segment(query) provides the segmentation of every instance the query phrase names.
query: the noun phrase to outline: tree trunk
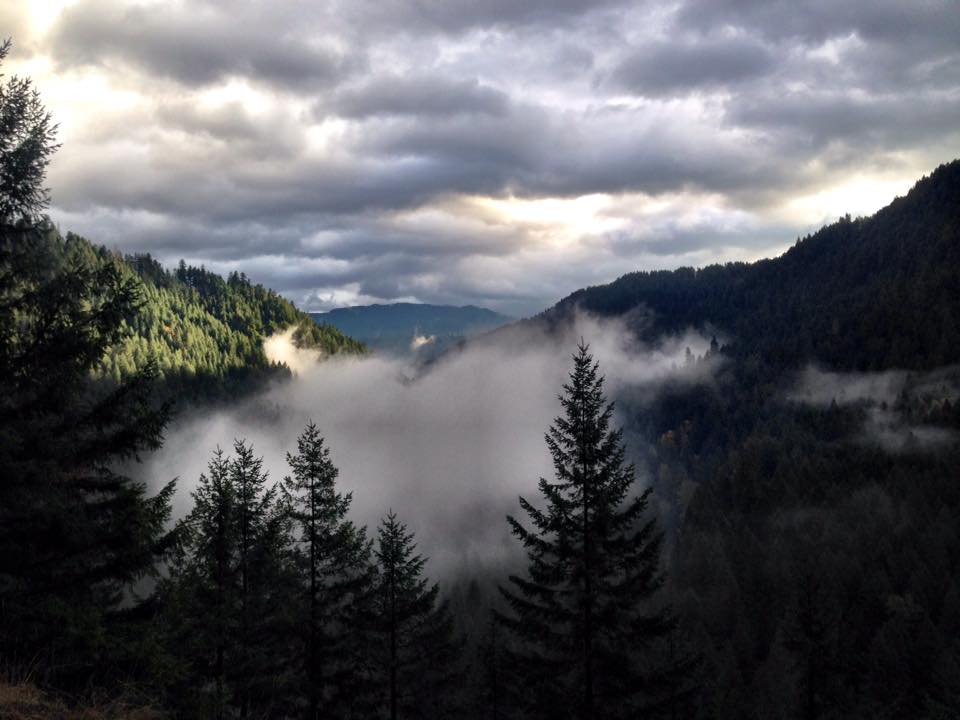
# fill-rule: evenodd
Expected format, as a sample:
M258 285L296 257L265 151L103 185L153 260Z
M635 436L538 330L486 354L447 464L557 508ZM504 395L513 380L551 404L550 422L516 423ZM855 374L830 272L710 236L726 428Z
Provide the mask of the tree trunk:
M390 584L390 597L391 607L390 630L391 655L390 670L390 700L391 710L390 714L391 720L397 720L398 715L397 700L397 632L396 603L395 569L391 569Z

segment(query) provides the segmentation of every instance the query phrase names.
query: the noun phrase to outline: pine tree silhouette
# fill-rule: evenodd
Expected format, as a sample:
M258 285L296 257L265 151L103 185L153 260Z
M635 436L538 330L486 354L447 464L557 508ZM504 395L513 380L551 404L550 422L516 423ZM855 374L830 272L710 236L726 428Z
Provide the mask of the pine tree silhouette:
M329 450L315 424L310 422L299 437L297 453L286 455L293 475L284 479L282 487L284 507L293 524L292 551L297 576L295 614L291 628L302 648L301 676L296 687L307 700L304 716L311 719L343 717L358 688L360 676L356 630L360 624L361 600L372 582L371 547L364 529L358 529L347 517L353 495L337 492L336 485L338 470L331 461Z
M644 521L650 490L631 497L634 483L634 466L626 464L621 430L609 429L614 407L606 402L597 364L581 340L561 401L564 414L556 418L545 437L555 468L555 481L540 478L539 489L545 504L542 509L521 497L519 502L531 525L507 516L513 532L526 549L529 564L526 577L510 576L510 586L500 588L510 610L497 615L520 646L512 652L512 664L525 694L524 717L595 719L633 718L673 696L677 683L693 663L688 658L658 669L645 651L655 642L666 638L676 623L668 609L652 607L650 603L665 580L660 570L661 537L652 518Z

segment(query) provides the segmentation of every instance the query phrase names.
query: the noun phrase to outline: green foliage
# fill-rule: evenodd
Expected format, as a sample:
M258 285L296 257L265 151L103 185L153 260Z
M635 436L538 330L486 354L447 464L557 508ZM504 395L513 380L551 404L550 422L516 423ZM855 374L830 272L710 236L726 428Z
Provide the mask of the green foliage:
M0 222L10 224L22 219L30 222L48 205L49 195L43 184L48 163L58 146L55 142L56 128L52 121L30 79L14 77L0 84ZM0 65L7 56L13 43L8 38L0 46Z
M42 679L71 688L108 673L127 652L121 626L132 610L120 608L125 595L136 582L151 573L169 543L164 530L173 484L151 498L144 487L118 471L118 463L159 445L169 411L151 400L157 368L148 362L114 387L92 382L89 376L104 354L126 338L121 319L136 312L139 301L138 287L113 266L92 262L81 256L60 257L57 235L47 226L0 225L0 485L0 643L6 663L24 668L35 663Z
M71 689L116 681L115 672L123 666L126 680L141 680L154 658L153 649L137 637L152 609L134 591L136 584L152 574L172 541L166 529L174 483L148 498L145 487L119 472L120 463L159 446L169 409L151 401L157 366L148 360L111 387L91 381L91 374L102 358L128 337L123 319L136 313L142 300L138 285L113 265L101 263L84 254L70 253L48 222L34 219L49 200L43 182L47 164L56 147L50 118L28 80L14 78L0 86L0 661L8 673L31 673L35 680ZM0 46L0 62L7 56L9 41Z
M214 273L182 264L171 273L147 254L123 257L69 232L64 238L45 224L44 242L37 242L34 249L55 266L66 269L79 262L116 274L136 293L139 301L118 319L119 341L107 347L93 374L111 384L121 383L152 363L157 367L164 397L199 401L234 397L239 392L255 390L273 378L284 377L290 370L269 362L262 347L265 337L294 327L293 342L298 347L318 350L324 355L365 353L365 346L328 325L318 326L311 318L275 292L250 282L243 274L232 273L226 280Z
M127 257L122 263L136 273L144 288L145 302L141 312L128 320L134 327L135 337L104 359L102 372L109 377L120 378L152 355L156 360L171 394L196 394L202 397L232 396L238 390L254 388L273 377L282 376L288 370L271 364L263 352L263 339L294 326L293 341L297 347L315 349L326 355L364 353L364 346L327 325L319 326L287 300L270 290L250 282L244 274L232 273L226 280L202 268L189 267L182 263L172 274L166 271L148 255ZM106 258L110 254L101 249L98 254Z

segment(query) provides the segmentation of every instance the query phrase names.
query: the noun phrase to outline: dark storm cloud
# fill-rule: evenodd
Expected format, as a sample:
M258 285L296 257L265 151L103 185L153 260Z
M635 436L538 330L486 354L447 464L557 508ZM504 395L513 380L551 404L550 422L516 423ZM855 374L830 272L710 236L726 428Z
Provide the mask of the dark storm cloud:
M613 73L613 80L619 86L633 93L656 97L700 89L726 86L770 73L777 65L777 55L769 48L751 38L705 38L693 41L661 41L646 43L626 58Z
M427 0L423 2L410 2L406 0L347 0L346 12L368 23L414 33L425 31L438 31L446 33L460 33L474 29L497 28L509 30L518 27L529 26L566 27L585 15L605 8L623 5L624 0L528 0L521 2L514 0Z
M662 193L689 189L729 191L777 180L786 169L772 163L761 142L747 149L735 138L707 134L697 124L650 122L644 111L631 108L613 108L577 118L553 114L543 107L517 106L506 117L454 118L440 122L395 123L370 136L369 152L394 157L416 158L433 163L437 167L458 168L465 185L453 189L496 194L508 191L520 197L573 196L598 192L617 193L627 191Z
M209 6L185 7L174 4L123 8L109 0L83 0L65 9L53 33L51 47L54 57L61 67L81 65L129 65L156 76L167 77L189 86L208 85L229 77L245 77L287 90L315 90L334 85L362 62L306 35L297 26L281 27L269 13L269 7L246 6L245 11L233 7L215 8Z
M956 40L960 31L960 16L955 3L943 0L915 0L909 3L898 0L863 0L859 2L825 2L821 0L687 0L677 12L677 25L705 31L725 26L742 28L772 39L797 38L807 42L818 43L855 32L865 40L897 43L916 38L932 49L956 48Z
M499 187L473 168L427 158L408 157L382 160L358 158L344 159L298 159L288 162L285 153L258 164L253 158L214 154L209 164L185 162L183 158L161 156L119 166L115 158L106 155L76 163L63 163L58 169L56 206L76 213L86 208L124 208L185 218L214 225L242 222L289 223L330 214L355 214L374 209L388 211L419 206L441 193L459 190L473 193ZM171 151L175 151L176 138L171 139Z
M318 115L333 112L343 117L360 118L385 115L431 116L474 115L478 114L499 115L506 113L509 103L508 95L494 88L482 85L477 80L452 80L436 77L394 76L373 79L359 87L344 89L334 94L330 102L318 104Z
M870 158L861 157L868 151L881 152L886 148L899 147L920 142L928 142L957 131L957 119L960 115L960 97L930 97L909 93L896 97L861 97L839 91L800 91L796 92L772 92L745 99L731 109L729 120L735 125L760 128L779 135L781 146L809 154L819 152L829 145L833 146L832 156L835 161L848 162L860 156L860 162L869 162Z
M803 53L837 43L839 55L838 61L826 69L814 62L799 66L795 80L834 84L848 91L859 89L879 94L894 94L929 86L956 88L960 73L960 11L956 3L940 0L847 2L827 3L816 0L783 1L749 0L688 0L676 14L674 28L678 32L709 32L718 27L732 28L772 47L783 57L795 52Z
M442 257L458 258L465 255L480 254L487 256L503 256L514 250L519 235L516 231L505 228L487 229L483 232L459 230L448 227L437 228L419 227L405 231L385 222L367 222L359 218L353 222L350 227L331 235L329 240L308 243L310 247L339 258L353 259L378 257L392 254L399 256L407 255L434 259Z

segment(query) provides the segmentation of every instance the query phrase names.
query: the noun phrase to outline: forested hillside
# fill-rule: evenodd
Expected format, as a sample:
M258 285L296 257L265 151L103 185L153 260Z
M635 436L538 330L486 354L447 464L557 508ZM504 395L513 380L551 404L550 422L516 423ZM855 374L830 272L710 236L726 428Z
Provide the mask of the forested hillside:
M110 348L96 372L117 382L132 376L152 358L156 361L163 386L170 395L184 391L206 399L256 387L269 377L286 372L285 368L271 364L264 353L262 340L269 335L295 326L293 341L299 347L316 349L327 355L365 352L365 347L329 324L318 324L277 293L251 281L243 273L233 273L226 279L209 271L182 263L173 271L167 270L148 254L123 256L69 232L63 237L49 224L43 232L52 255L62 263L82 259L94 264L115 264L122 277L133 280L140 299L136 311L123 320L124 340Z
M729 351L741 358L755 353L777 368L797 367L812 359L838 369L875 370L890 368L920 369L960 362L960 283L956 272L960 266L960 160L955 160L919 181L911 191L871 217L852 219L847 217L801 240L781 257L750 263L732 263L697 269L630 273L609 284L576 291L544 314L555 319L576 307L601 315L621 315L631 310L648 309L647 337L710 324L729 335Z
M646 467L669 532L673 592L688 642L705 660L697 717L734 718L803 717L955 717L960 687L960 482L960 280L960 162L954 161L920 181L910 193L868 219L843 219L802 240L781 257L754 263L627 275L608 285L580 290L534 321L562 324L576 306L599 315L622 318L649 341L693 326L722 340L710 379L696 384L666 383L652 405L626 394L618 398L636 454Z

